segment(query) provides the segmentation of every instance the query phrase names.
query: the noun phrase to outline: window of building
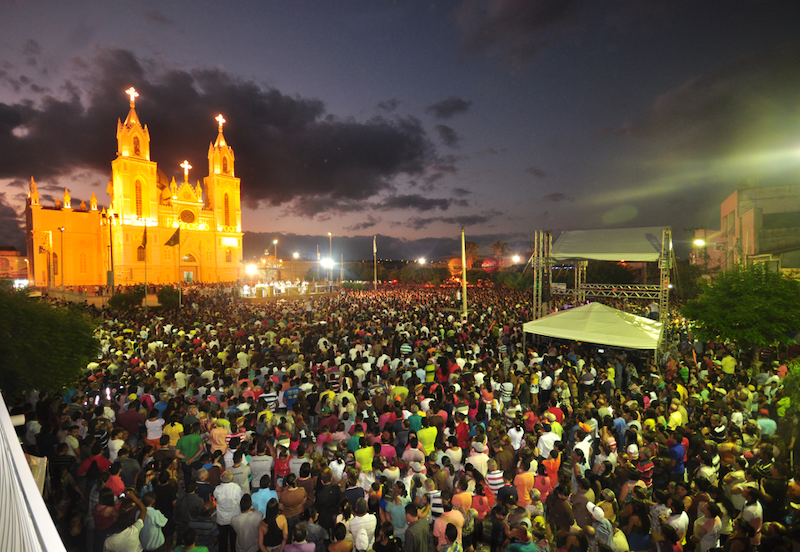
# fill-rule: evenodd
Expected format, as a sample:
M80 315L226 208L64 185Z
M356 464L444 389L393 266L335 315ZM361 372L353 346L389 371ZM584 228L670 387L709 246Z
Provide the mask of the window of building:
M146 258L146 251L145 247L139 246L137 249L137 261L140 262L144 262Z
M165 261L169 261L171 260L172 252L172 248L170 247L164 247L163 250L164 255L164 259Z
M135 208L137 217L143 217L143 207L142 190L142 186L141 181L137 180L135 184Z
M196 218L194 213L190 210L185 210L180 213L180 220L185 223L194 223Z
M225 252L225 261L229 263L232 262L232 250L231 248L227 248Z
M211 251L212 250L208 249L206 251L206 261L212 261Z
M59 274L59 265L58 261L59 261L57 253L53 253L52 255L53 275L56 276Z
M82 274L86 274L88 270L87 267L87 257L86 253L82 252L79 255L79 272Z
M134 154L135 156L139 156L141 155L140 150L140 141L138 137L134 137L133 143L134 149Z
M230 226L230 212L229 195L226 193L224 196L224 226Z
M228 161L227 157L223 157L222 164L222 170L224 174L228 174L229 173L228 166Z

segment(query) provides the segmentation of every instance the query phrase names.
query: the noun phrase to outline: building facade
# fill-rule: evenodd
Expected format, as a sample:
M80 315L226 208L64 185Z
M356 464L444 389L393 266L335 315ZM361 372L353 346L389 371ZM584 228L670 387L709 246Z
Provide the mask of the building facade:
M720 229L695 229L695 238L703 241L705 245L693 245L692 262L704 266L711 272L729 269L736 263L749 262L766 262L772 269L793 272L800 269L800 183L789 185L762 187L750 185L738 189L721 204L720 215Z
M226 143L223 133L224 117L218 116L218 134L208 151L208 175L193 185L189 180L189 163L183 162L184 182L169 181L165 174L151 158L149 129L140 120L135 108L136 92L130 88L130 110L124 122L118 121L116 137L118 145L117 157L112 162L112 178L107 187L109 198L108 208L99 208L93 193L89 205L72 206L69 190L51 206L42 206L35 181L31 178L26 207L26 233L30 284L41 287L115 285L127 285L146 282L155 284L234 281L241 277L242 244L240 182L235 176L235 159L233 149Z

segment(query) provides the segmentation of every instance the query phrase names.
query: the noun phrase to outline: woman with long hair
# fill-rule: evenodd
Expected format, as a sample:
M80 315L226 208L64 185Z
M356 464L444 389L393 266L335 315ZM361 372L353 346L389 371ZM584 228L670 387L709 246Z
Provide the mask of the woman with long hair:
M405 485L401 480L395 481L391 499L387 498L381 512L381 519L384 523L389 522L394 526L394 536L404 542L407 525L405 514L405 507L410 501Z
M93 548L94 552L102 552L105 539L109 536L111 527L117 520L119 516L113 491L109 487L104 487L100 489L98 496L98 502L94 507L91 512L94 523L94 537Z
M271 498L267 505L266 514L259 526L259 532L258 543L260 552L283 552L288 539L288 524L285 516L280 513L280 507L277 499Z
M103 552L142 552L143 548L140 542L140 535L146 516L146 506L137 498L134 488L128 488L124 499L120 502L119 515L115 523L110 527L108 536L102 548Z
M648 508L645 502L637 498L631 502L632 510L632 514L628 517L626 526L623 531L627 537L630 551L633 552L642 552L651 550L652 546L650 535L650 521Z

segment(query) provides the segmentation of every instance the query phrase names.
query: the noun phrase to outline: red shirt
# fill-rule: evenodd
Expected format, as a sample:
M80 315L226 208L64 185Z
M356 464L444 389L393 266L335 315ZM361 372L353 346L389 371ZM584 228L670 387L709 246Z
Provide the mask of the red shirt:
M78 471L78 475L85 475L91 465L94 460L101 472L105 472L111 467L111 462L105 457L100 454L95 456L92 456L83 461Z

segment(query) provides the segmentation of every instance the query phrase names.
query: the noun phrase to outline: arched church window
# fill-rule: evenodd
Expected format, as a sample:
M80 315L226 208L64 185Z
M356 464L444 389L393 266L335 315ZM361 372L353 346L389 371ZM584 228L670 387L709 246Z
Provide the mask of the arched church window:
M134 137L133 141L134 153L135 156L141 156L140 141L138 137Z
M227 248L225 252L225 261L229 263L232 262L232 250L231 248Z
M222 165L222 169L224 174L228 174L229 172L228 165L228 161L227 157L223 157Z
M226 193L224 197L224 226L230 226L230 212L229 195Z
M59 274L59 259L57 254L56 253L52 253L53 275L56 276Z
M135 209L137 217L143 217L143 207L142 190L142 186L141 181L137 180L135 184Z
M137 249L137 261L140 262L144 262L146 257L146 251L145 247L139 246Z

